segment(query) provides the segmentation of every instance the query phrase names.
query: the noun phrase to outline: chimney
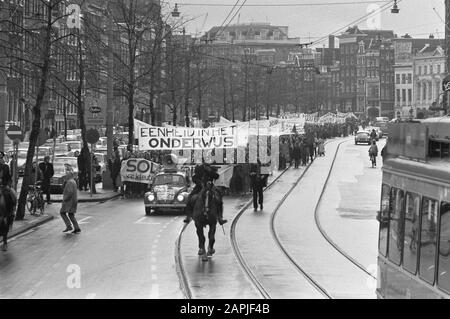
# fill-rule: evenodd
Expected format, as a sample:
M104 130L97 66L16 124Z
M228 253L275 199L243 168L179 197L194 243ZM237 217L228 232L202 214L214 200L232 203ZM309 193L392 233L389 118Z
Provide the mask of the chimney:
M329 49L335 49L335 36L333 35L329 35Z
M429 39L434 39L435 38L433 34L430 34L429 37Z

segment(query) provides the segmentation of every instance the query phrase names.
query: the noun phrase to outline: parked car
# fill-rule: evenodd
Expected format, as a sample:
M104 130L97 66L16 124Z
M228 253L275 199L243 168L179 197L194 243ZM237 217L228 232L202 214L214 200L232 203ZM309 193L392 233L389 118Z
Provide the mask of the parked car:
M76 151L81 152L82 146L82 141L67 141L62 143L62 144L66 144L70 146L71 151L76 152Z
M358 131L355 137L355 145L357 145L359 143L366 143L369 145L371 144L370 137L369 133L366 131Z
M58 144L56 144L54 152L55 154L55 158L58 157L70 157L74 156L74 150L73 152L69 144L61 143Z
M66 164L67 164L71 165L77 176L78 174L78 165L77 158L75 157L55 157L53 161L53 165Z
M17 164L18 173L20 177L24 176L25 167L28 150L29 149L18 149ZM45 156L52 156L51 149L52 148L40 147L39 146L38 159L38 163L42 162L43 161ZM15 151L10 151L10 157L11 159L14 152ZM35 163L36 154L33 156L33 160ZM35 153L37 150L36 148Z
M66 180L66 165L70 165L73 169L75 168L71 165L66 163L58 162L53 164L54 172L54 174L50 182L50 193L53 194L62 194L64 189L64 184ZM78 185L78 176L76 175L75 174L74 178Z

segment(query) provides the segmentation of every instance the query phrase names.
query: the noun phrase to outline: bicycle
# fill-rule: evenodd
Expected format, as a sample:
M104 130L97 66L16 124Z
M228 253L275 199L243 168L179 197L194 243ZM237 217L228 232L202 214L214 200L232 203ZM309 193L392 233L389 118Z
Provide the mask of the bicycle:
M35 184L37 185L30 185L29 187L29 191L27 195L26 206L31 215L37 215L37 210L39 210L41 216L44 212L45 208L45 202L43 197L43 193L40 184Z

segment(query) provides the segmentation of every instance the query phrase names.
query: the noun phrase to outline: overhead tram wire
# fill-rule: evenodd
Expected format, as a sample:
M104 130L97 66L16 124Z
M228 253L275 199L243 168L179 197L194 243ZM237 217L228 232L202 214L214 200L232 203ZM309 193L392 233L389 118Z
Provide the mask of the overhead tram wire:
M234 10L237 6L240 0L237 0L235 4L234 4L232 8L222 23L219 28L219 34L223 32L225 28L222 28L225 24L229 17L230 17Z
M386 4L377 10L366 14L365 15L338 29L312 42L312 45L322 42L327 39L329 35L333 35L343 31L348 28L360 23L361 22L365 19L374 14L383 12L384 10L388 9L393 1L390 1L390 2Z
M386 0L374 0L370 1L363 1L343 2L339 2L307 3L303 3L297 4L299 3L264 4L247 4L246 7L288 7L311 6L323 6L344 5L348 5L369 4L384 3L389 2ZM226 7L233 6L230 4L223 4L201 3L182 3L178 2L179 5L190 6L198 6L221 7Z
M313 41L312 45L317 44L324 41L324 40L328 39L328 36L331 35L338 33L361 22L368 17L374 14L383 12L388 9L389 9L392 2L394 2L395 1L390 1L390 2L379 8L379 9L369 13L358 19L341 28L315 41ZM397 0L397 4L401 2L403 0Z

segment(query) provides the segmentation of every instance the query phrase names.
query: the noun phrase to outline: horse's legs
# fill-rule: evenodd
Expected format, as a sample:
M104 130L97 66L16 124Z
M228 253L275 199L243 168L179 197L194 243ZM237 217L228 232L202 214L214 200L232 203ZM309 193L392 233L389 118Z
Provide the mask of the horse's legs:
M199 243L199 253L197 254L201 255L204 254L205 250L205 242L206 240L204 234L203 226L199 224L195 223L196 228L196 232L198 237Z
M216 227L216 223L212 223L209 225L208 240L209 240L208 245L208 254L210 255L214 254L215 250L214 251L215 237Z

